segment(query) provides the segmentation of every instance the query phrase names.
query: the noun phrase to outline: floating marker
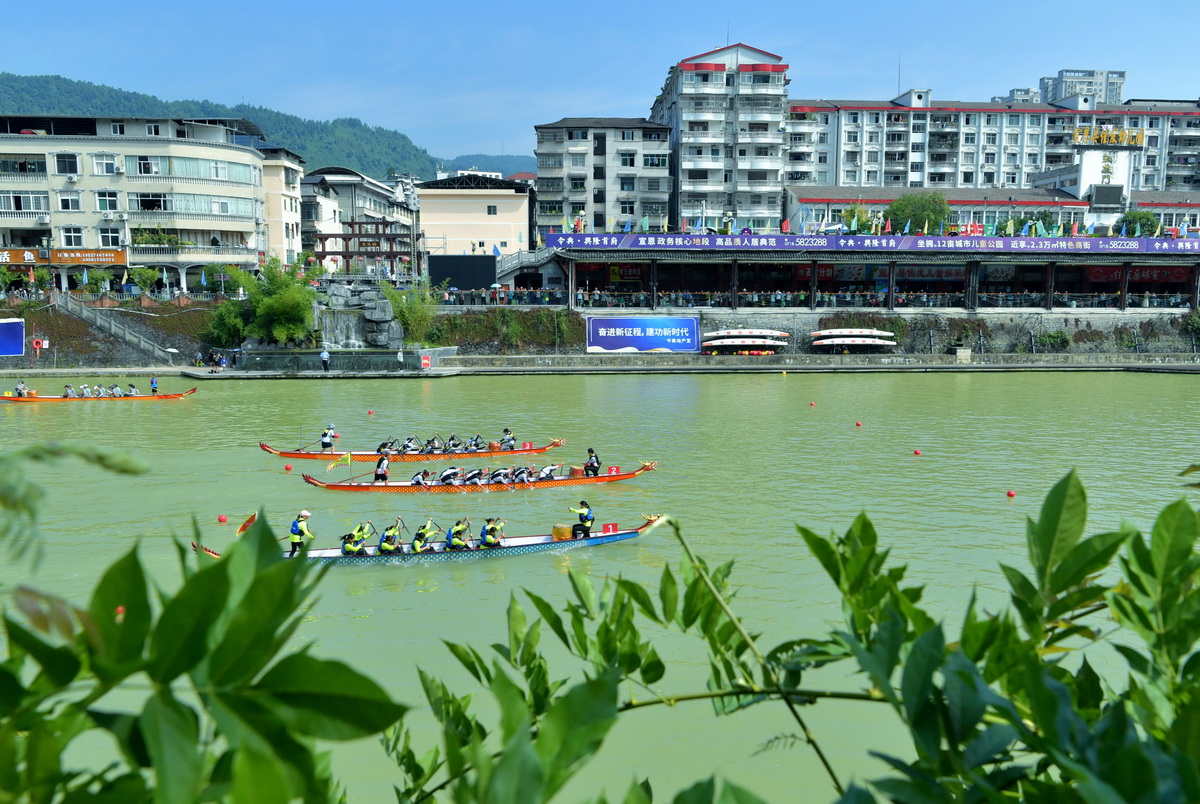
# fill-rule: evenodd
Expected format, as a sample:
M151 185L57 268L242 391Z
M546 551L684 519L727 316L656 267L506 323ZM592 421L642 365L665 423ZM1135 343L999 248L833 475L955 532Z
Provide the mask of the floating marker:
M810 402L810 406L815 406L815 402Z
M786 376L788 372L784 371L782 373L783 376Z
M1007 495L1009 498L1013 498L1016 496L1016 492L1012 490L1007 491Z
M226 523L227 521L227 516L223 514L222 514L218 516L218 522L222 523Z
M921 451L922 450L916 449L918 450L914 450L913 454L916 456L920 456L922 454Z
M861 421L857 421L859 422L856 422L856 427L860 427L862 426L862 422Z
M292 469L292 465L290 464L286 464L285 467L285 471L291 471Z
M367 411L368 415L373 415L374 411L373 410L369 410Z

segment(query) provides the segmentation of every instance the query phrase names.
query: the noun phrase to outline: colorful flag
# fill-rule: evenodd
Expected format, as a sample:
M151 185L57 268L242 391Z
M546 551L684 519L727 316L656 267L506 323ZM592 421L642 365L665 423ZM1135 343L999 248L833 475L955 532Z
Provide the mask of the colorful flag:
M780 230L782 234L786 234L790 233L790 219L784 219L781 224Z
M123 286L128 283L128 273L127 268L123 273L121 284Z
M884 230L883 230L885 234L890 234L892 230L892 223L890 218L887 218L885 225Z
M669 231L668 226L668 221L667 216L664 215L662 218L661 228L663 233L667 233Z
M1140 221L1135 223L1135 227L1134 238L1141 238L1141 230Z
M29 267L29 283L32 287L35 283L35 279L33 267ZM164 277L165 275L165 268L164 270Z
M1005 234L1010 237L1014 236L1015 224L1013 219L1009 217L1005 230Z
M1123 223L1122 226L1119 237L1125 238L1127 236L1126 232L1127 232L1125 223Z
M650 226L649 220L649 216L644 216L641 221L641 232L649 232Z
M85 265L83 269L82 278L82 284L87 286L88 282L88 275L87 266Z
M207 287L206 277L206 273L203 269L200 280L202 287Z
M631 230L632 220L631 218L627 218L623 231L628 234Z
M684 233L688 232L688 223L686 217L682 217L681 222L680 231Z
M1054 236L1060 238L1064 236L1063 224L1060 222L1058 225Z
M612 232L615 227L615 217L610 217L608 223L608 232Z
M1153 236L1157 238L1161 236L1162 228L1162 224L1161 219L1158 224L1157 228Z
M1087 232L1089 236L1095 236L1095 227L1096 225L1094 221L1088 226L1088 232Z
M1026 221L1020 232L1020 237L1025 237L1029 236L1031 227L1032 227L1032 222Z
M518 234L517 238L518 244L523 244L523 232L518 230Z
M502 254L497 244L494 244L492 251L493 255L498 258L502 256Z
M856 233L858 230L858 217L857 210L854 210L851 219L849 229L850 233Z
M902 233L904 235L908 235L910 232L911 222L910 218L906 223Z
M1071 236L1074 237L1078 236L1079 223L1077 222L1073 222L1071 230Z
M337 465L351 465L353 459L352 458L351 452L347 451L339 457L327 465L327 471L332 471Z

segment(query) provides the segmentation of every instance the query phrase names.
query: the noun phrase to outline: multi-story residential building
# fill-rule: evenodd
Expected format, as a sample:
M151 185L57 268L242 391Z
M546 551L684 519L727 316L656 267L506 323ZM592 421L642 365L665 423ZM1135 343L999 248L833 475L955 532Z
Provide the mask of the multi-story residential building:
M677 187L671 214L674 226L686 223L687 228L736 226L762 230L779 227L783 202L781 174L785 167L785 116L787 112L787 67L779 56L740 43L686 58L671 68L662 91L653 103L650 118L671 128L672 174Z
M96 117L0 115L0 256L12 263L49 265L60 288L69 289L88 266L120 270L128 265L143 265L170 270L172 283L183 290L199 279L207 263L232 264L249 270L257 265L258 253L265 249L263 154L249 144L263 133L251 122L239 119L145 119Z
M465 173L459 176L442 178L418 184L416 189L420 199L422 233L425 250L429 255L512 254L530 247L533 224L532 189L529 185L481 174Z
M1035 88L1012 88L1007 95L1001 96L993 96L990 102L997 103L1007 103L1011 104L1022 103L1042 103L1042 95L1041 91Z
M325 198L337 202L340 230L333 233L314 226L305 230L315 243L314 257L333 270L406 280L412 279L420 274L419 229L419 204L411 177L400 175L381 182L345 167L324 167L308 172L308 178L322 176L331 192Z
M264 154L263 170L266 249L268 255L278 257L284 265L294 265L301 248L301 184L304 160L297 154L285 148L260 144L256 147Z
M1054 103L1073 96L1092 96L1097 103L1119 104L1122 102L1123 88L1126 78L1126 71L1063 69L1054 76L1048 76L1040 78L1041 101L1048 103Z
M669 157L669 130L667 126L639 118L565 118L554 123L536 126L537 192L536 222L539 235L571 229L600 232L629 228L662 231L668 222L672 184Z
M336 237L343 231L341 213L333 186L322 176L306 176L301 179L301 250L317 253L324 241L317 235L325 235L324 242ZM336 271L340 267L336 256L322 253L319 257L322 265L329 272Z

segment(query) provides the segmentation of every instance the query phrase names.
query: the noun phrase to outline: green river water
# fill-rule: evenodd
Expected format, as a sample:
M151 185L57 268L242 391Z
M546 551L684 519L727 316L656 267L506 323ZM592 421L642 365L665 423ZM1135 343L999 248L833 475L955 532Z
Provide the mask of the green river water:
M1024 566L1024 519L1036 515L1048 487L1075 466L1090 494L1089 533L1112 528L1124 517L1146 529L1161 506L1185 493L1176 472L1200 458L1191 436L1198 410L1191 376L1123 373L781 374L744 375L473 377L421 380L214 381L186 400L156 403L0 406L0 449L67 436L131 451L153 467L145 477L118 477L72 463L34 470L49 493L38 566L6 564L0 569L5 585L22 581L84 602L104 566L140 539L142 561L164 587L179 583L173 536L189 538L195 516L209 545L221 550L245 515L262 505L280 535L300 508L309 508L318 545L331 546L361 518L382 526L401 512L410 523L428 514L444 525L460 516L508 518L510 535L548 532L583 497L593 505L599 523L635 524L643 513L667 512L681 517L685 535L712 564L735 558L736 608L768 648L787 638L820 635L840 623L839 599L792 526L839 532L866 509L896 561L909 563L909 578L927 585L925 603L954 626L973 587L993 609L1004 601L998 561ZM681 550L663 531L632 542L571 552L421 566L333 568L323 583L318 604L296 638L322 656L344 660L382 682L396 699L418 707L408 718L421 738L435 739L415 670L419 664L463 693L477 688L440 643L444 639L485 647L504 638L509 594L525 587L554 602L570 597L567 568L655 584L665 563L678 564ZM660 469L629 482L579 488L454 496L336 493L304 485L300 471L332 479L350 473L311 461L287 462L258 450L258 440L289 449L313 442L328 423L336 423L342 448L370 449L387 436L481 433L494 439L506 425L524 442L568 441L542 458L581 465L587 446L623 470L656 459ZM568 802L604 789L619 800L631 780L649 776L661 798L715 771L774 801L831 801L833 791L809 748L757 751L766 740L797 731L781 707L765 706L720 720L700 703L632 713L612 732L599 757L565 792ZM882 709L868 704L827 702L806 711L810 725L844 780L884 772L868 748L908 754L902 735ZM373 740L335 747L336 768L353 801L391 801L393 769ZM669 669L659 688L684 693L703 688L707 661L696 640L673 633L654 637ZM839 675L814 679L814 685L859 690L861 679ZM186 390L184 379L162 378L163 393ZM408 478L415 464L393 464L393 478Z

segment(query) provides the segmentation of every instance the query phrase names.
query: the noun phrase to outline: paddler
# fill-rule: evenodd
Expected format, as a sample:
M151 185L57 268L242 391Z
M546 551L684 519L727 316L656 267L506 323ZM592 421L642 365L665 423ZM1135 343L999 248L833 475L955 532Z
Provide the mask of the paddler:
M431 540L441 529L434 525L431 519L427 519L427 522L416 530L411 547L413 553L421 553L433 550Z
M446 550L456 550L471 549L468 543L470 524L470 519L457 521L447 534L446 541Z
M398 515L395 523L384 529L377 550L377 555L399 555L402 551L400 538L400 534L404 527L402 517Z
M363 545L374 528L373 524L369 520L359 524L353 531L343 536L342 542L342 555L346 556L364 554L363 549Z
M555 471L563 466L561 463L559 464L549 465L540 470L536 478L537 481L551 480L555 479Z
M19 380L15 387L15 393L17 397L24 397L28 396L29 390L23 380Z
M503 546L501 541L503 537L502 528L506 521L495 518L489 517L482 528L479 537L479 548L497 548Z
M77 394L72 384L65 385L63 397L66 398L77 398Z
M136 396L141 395L140 392L133 383L130 383L126 392L126 396Z
M290 543L291 549L288 555L289 558L293 556L301 546L303 538L307 538L310 543L315 538L308 528L307 521L311 517L311 513L307 510L301 510L292 524L290 531Z
M320 438L321 448L321 452L332 451L335 434L335 425L331 423L323 432Z
M480 434L476 434L466 442L465 449L470 452L481 451L485 449L485 446L482 442L482 437Z
M579 509L569 508L570 511L579 515L579 522L572 526L572 538L586 538L590 536L590 531L595 519L592 510L586 501L581 500Z
M462 485L482 485L482 478L485 470L481 468L477 468L468 471L462 478Z
M419 440L415 433L406 439L400 448L400 452L404 453L415 452L419 451Z
M418 486L427 486L427 481L430 476L430 472L427 470L422 470L415 473L410 480L411 485Z
M443 443L443 451L446 452L461 451L463 444L453 432Z
M442 471L439 475L438 480L443 485L453 485L455 480L457 479L461 472L460 468L456 466L452 466Z

